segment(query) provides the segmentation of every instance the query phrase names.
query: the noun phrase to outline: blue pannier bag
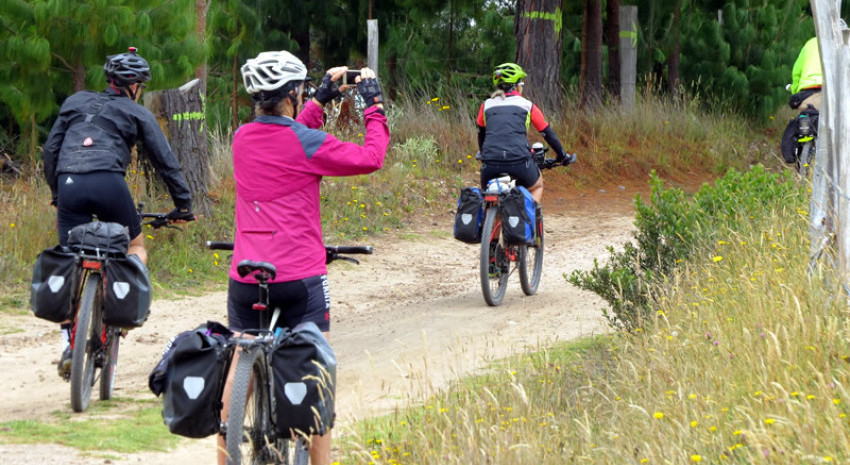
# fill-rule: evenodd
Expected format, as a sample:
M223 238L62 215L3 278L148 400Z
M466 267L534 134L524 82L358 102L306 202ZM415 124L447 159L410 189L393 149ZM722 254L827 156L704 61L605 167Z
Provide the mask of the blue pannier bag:
M461 190L458 201L454 227L454 236L456 239L466 243L480 243L481 239L481 228L483 220L483 215L484 199L481 190L477 187L466 187Z
M502 232L506 245L530 245L534 243L536 218L536 203L528 190L522 186L518 186L502 196L499 209L502 226Z

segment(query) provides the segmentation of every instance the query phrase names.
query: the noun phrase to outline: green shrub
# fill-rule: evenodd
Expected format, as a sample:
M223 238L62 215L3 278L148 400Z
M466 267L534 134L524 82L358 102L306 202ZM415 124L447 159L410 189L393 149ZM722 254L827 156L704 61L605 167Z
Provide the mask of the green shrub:
M591 271L576 270L567 278L570 283L598 294L611 305L611 311L603 310L604 316L612 327L630 330L640 326L649 309L651 286L663 282L679 264L686 260L695 252L709 247L714 241L719 228L724 227L734 230L737 223L762 215L771 210L788 206L798 207L804 204L805 195L801 185L793 181L789 170L779 174L767 173L760 164L745 172L731 169L712 186L705 184L689 201L680 189L664 189L662 180L653 172L650 181L651 189L650 204L644 203L640 196L636 196L635 244L628 241L620 252L608 246L609 260L602 266L596 260Z

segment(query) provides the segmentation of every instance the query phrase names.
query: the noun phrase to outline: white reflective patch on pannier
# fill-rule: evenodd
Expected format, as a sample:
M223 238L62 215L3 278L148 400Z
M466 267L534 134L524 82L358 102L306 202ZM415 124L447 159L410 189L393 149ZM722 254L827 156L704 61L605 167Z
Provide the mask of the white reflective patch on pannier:
M300 382L296 383L286 383L284 386L284 392L287 398L291 403L293 405L300 405L306 395L307 389L306 383Z
M48 279L47 283L49 288L52 293L58 293L64 285L65 278L62 276L51 275Z
M471 214L467 213L463 213L462 215L461 213L461 219L462 223L466 225L471 223L473 217Z
M198 397L203 391L205 385L205 381L203 377L188 376L184 378L183 384L183 388L189 398L193 400L197 399Z
M511 228L516 228L520 221L520 218L516 216L511 216L508 218L508 222Z
M130 291L130 284L126 282L114 282L112 288L113 286L113 291L118 299L124 299Z

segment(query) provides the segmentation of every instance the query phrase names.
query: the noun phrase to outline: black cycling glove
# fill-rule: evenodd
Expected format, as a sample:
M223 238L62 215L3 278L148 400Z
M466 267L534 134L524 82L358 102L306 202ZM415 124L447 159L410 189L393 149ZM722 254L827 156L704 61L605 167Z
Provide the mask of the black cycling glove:
M341 94L337 85L332 79L330 73L326 73L323 78L321 83L315 93L315 98L323 105L329 102L337 97Z
M196 218L192 211L191 207L177 207L167 214L167 220L179 220L192 221Z
M367 108L378 103L383 103L382 93L380 85L376 78L368 78L366 79L362 79L357 85L358 92L365 101Z

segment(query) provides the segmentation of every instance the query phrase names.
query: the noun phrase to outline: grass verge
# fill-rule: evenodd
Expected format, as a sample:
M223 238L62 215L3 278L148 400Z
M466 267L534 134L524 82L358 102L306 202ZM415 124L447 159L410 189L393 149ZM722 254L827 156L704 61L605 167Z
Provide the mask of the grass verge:
M163 423L160 403L154 400L139 401L121 398L94 403L83 416L71 415L65 412L54 413L55 421L45 422L26 420L11 421L0 423L0 442L8 444L36 444L53 443L75 448L97 457L108 459L117 459L122 454L155 451L166 451L174 447L181 438L171 434Z

